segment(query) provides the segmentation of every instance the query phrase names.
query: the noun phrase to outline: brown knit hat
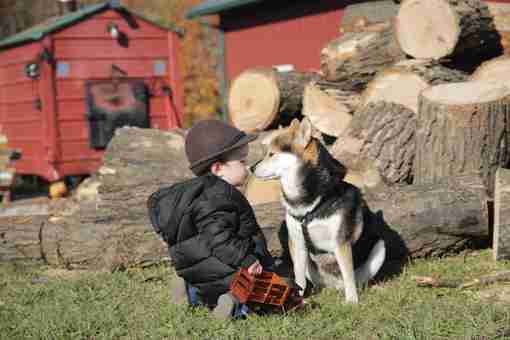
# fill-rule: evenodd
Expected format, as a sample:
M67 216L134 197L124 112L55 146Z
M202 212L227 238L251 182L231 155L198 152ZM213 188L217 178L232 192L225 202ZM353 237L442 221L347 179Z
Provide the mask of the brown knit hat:
M224 154L232 150L247 144L258 137L255 135L248 135L242 131L219 120L202 120L193 125L186 135L185 144L185 150L190 166L191 171L196 175L201 175L207 172L208 168Z

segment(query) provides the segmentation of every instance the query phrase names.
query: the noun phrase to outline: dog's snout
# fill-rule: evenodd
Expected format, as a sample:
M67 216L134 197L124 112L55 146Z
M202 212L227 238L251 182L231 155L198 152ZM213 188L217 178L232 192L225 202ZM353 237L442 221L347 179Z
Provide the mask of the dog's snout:
M253 173L254 173L257 166L262 160L258 160L258 161L254 163L254 164L250 166L250 172Z

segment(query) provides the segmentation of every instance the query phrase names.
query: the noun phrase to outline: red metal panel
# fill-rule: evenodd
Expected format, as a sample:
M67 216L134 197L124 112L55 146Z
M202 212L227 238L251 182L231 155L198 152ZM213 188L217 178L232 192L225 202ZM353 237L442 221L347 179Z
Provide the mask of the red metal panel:
M246 69L259 66L268 67L279 64L292 64L298 70L316 70L320 68L320 51L329 41L337 37L343 9L339 9L313 15L278 21L225 32L225 53L227 78L231 80Z

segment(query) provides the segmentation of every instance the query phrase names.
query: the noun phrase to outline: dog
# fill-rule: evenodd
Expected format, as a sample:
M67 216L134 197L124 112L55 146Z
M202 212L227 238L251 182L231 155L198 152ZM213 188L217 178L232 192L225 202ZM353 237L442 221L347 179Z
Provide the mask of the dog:
M253 174L260 179L279 179L281 184L281 201L286 210L286 221L289 239L289 249L293 265L295 282L302 288L301 295L306 288L307 279L315 286L319 287L324 278L312 261L314 257L324 253L333 255L340 270L341 277L336 278L335 287L339 290L344 290L347 303L358 303L357 285L363 284L376 275L385 260L386 250L383 239L378 239L365 262L360 268L354 271L352 249L353 244L358 240L363 230L363 199L359 189L343 180L347 172L346 168L331 155L318 139L312 137L312 125L308 119L304 118L301 123L295 118L289 127L280 130L266 141L267 155L252 167Z

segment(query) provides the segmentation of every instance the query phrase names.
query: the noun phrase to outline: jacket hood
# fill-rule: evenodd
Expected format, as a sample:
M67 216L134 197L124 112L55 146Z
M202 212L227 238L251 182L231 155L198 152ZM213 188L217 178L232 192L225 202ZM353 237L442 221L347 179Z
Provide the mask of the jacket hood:
M155 231L162 236L165 241L171 245L176 241L178 228L184 215L188 213L190 205L196 198L200 196L204 189L208 179L202 176L183 182L174 184L170 186L161 188L150 196L147 202L148 211L151 223Z

